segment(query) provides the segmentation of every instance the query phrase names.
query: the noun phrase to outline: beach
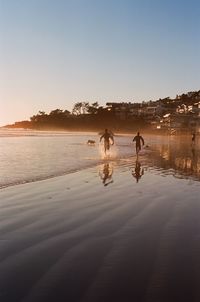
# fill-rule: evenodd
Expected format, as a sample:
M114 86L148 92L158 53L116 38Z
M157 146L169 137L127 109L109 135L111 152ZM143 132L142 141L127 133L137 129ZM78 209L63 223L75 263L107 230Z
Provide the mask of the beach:
M150 147L143 150L137 159L132 148L132 155L127 151L122 155L96 159L96 153L84 158L90 158L89 164L78 168L70 167L66 174L53 176L17 184L4 183L0 191L0 300L5 302L80 301L84 302L137 301L168 301L200 301L199 287L200 273L200 205L199 201L200 183L200 164L199 149L183 148L173 138L164 145L156 138L151 138ZM117 150L122 150L128 146L123 141Z
M136 0L57 0L0 0L0 302L200 302L200 0L183 1L179 0L160 1Z

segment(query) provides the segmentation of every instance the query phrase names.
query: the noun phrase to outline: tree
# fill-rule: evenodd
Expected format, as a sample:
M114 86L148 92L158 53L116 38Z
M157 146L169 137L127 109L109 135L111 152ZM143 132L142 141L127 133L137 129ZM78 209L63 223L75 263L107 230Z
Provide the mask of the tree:
M91 114L97 114L98 112L99 105L98 102L96 102L92 103L91 105L89 105L88 109L88 113Z
M39 113L37 114L44 116L42 115L46 115L45 111L39 111Z
M79 102L75 103L75 104L72 110L72 114L79 115L88 113L89 105L89 103L87 102Z
M56 109L50 112L50 116L54 116L63 115L63 110L59 109Z

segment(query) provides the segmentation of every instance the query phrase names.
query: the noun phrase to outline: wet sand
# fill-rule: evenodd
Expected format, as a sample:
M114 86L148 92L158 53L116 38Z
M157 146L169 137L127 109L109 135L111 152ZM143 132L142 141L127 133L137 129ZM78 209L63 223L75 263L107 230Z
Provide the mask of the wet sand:
M129 159L116 163L106 161L104 165L98 166L71 174L43 181L10 187L0 190L0 297L2 302L64 302L68 301L95 302L118 302L147 301L157 302L200 301L200 203L199 198L200 182L192 180L175 178L170 172L163 175L159 169L153 170L143 164L144 171L138 182L134 179L135 171L135 159Z

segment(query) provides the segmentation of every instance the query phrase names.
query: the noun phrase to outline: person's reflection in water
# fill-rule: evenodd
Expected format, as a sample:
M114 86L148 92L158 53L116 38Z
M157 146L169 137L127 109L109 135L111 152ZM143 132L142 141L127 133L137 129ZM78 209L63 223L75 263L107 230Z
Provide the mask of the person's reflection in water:
M113 168L108 164L110 163L105 163L103 167L103 170L99 172L100 177L102 180L102 184L103 182L104 186L106 186L112 183L113 183L112 174L113 176Z
M196 134L194 132L192 135L192 147L196 146L195 145L196 138Z
M192 153L192 159L194 159L196 154L195 148L193 148L191 149Z
M137 183L138 183L140 179L144 174L144 170L141 166L141 163L137 160L136 159L135 168L132 172L133 177L136 179Z
M198 156L196 152L195 148L192 147L191 152L192 152L191 163L191 170L192 174L197 173L198 175Z

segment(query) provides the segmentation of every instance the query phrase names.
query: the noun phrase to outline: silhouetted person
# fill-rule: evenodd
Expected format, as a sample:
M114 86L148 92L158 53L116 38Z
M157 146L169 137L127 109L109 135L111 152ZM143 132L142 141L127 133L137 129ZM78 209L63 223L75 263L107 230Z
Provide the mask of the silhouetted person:
M145 169L141 168L141 163L137 160L136 159L136 163L134 172L132 172L133 177L135 177L137 182L139 181L139 180L142 176L143 174L144 176L144 170Z
M196 134L194 132L192 135L192 145L196 144L195 143L196 138Z
M110 149L110 139L112 142L112 146L114 143L114 139L112 134L108 132L108 128L107 130L106 128L104 133L100 138L100 143L103 138L104 140L104 149L106 155L106 151Z
M134 137L133 142L136 142L136 152L137 156L138 154L141 149L141 141L144 146L144 140L142 136L141 136L139 132L138 132L136 136Z

